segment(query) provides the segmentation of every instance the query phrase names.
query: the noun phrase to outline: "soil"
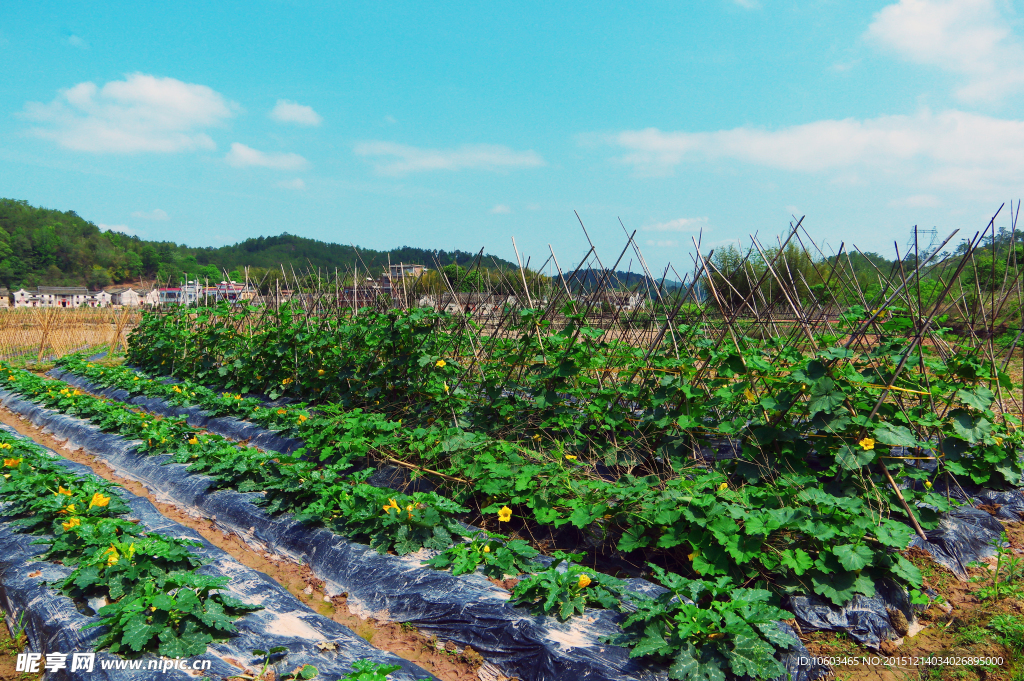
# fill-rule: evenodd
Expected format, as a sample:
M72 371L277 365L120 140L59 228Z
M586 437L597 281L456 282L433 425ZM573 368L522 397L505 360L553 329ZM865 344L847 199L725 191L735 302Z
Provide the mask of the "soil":
M196 531L212 544L223 550L244 565L269 575L290 593L316 612L348 627L375 647L415 663L444 681L470 681L485 677L490 681L508 681L490 665L482 671L483 657L470 648L460 651L450 642L443 642L419 632L409 625L361 618L350 611L344 594L332 597L324 595L324 583L313 575L309 567L252 549L233 533L224 533L209 519L195 517L173 505L157 501L142 483L122 477L109 467L81 449L73 450L23 417L0 406L0 422L15 428L21 434L54 451L68 460L88 466L100 477L115 482L136 495L147 498L166 517ZM31 679L31 675L6 675L6 648L0 639L0 681ZM14 657L10 656L10 670L14 674Z
M40 678L41 674L30 674L16 671L17 654L25 651L25 638L24 633L14 637L5 622L0 617L0 681L35 681Z
M934 562L925 551L912 547L903 554L923 571L925 585L941 594L944 604L934 603L919 617L917 624L924 628L900 641L884 642L878 652L860 646L843 634L828 632L805 633L800 636L812 656L838 658L903 658L889 660L892 664L851 664L834 666L834 677L838 681L1018 681L1024 678L1024 576L1018 577L1014 591L998 600L983 600L978 593L994 571L995 559L989 559L985 568L970 568L971 578L979 581L961 581L950 571ZM1014 646L990 626L996 616L1014 617L1021 627L1021 637ZM1024 523L1003 522L1011 548L1010 558L1021 557L1024 561ZM936 658L965 657L1002 658L1002 665L962 664L928 664L911 658Z

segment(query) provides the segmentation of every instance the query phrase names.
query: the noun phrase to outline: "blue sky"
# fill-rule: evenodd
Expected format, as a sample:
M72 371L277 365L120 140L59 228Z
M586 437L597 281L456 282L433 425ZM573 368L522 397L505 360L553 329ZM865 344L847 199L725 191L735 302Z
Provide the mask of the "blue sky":
M688 269L699 232L704 250L755 234L772 241L796 213L814 236L835 246L842 240L891 255L894 240L904 247L913 225L974 234L1004 201L1019 198L1024 177L1024 48L1021 3L990 0L809 1L705 0L701 2L581 3L262 2L230 3L11 2L5 5L0 33L0 195L77 213L107 228L194 245L220 245L283 232L380 249L403 245L490 252L513 259L511 236L535 262L546 259L550 242L564 266L589 248L572 211L578 211L605 261L615 259L626 240L617 219L633 230L652 269Z

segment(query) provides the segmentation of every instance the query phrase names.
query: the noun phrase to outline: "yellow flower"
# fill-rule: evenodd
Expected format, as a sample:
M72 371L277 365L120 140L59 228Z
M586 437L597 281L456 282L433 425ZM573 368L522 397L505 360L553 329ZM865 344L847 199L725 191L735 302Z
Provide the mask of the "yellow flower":
M584 573L579 575L578 586L580 589L585 588L590 584L592 580L590 578L587 574Z
M400 510L400 508L396 503L395 499L389 499L390 504L383 507L384 512L390 513L390 509Z
M435 366L438 368L442 368L446 366L446 362L442 359L437 361Z
M751 402L756 401L756 396L754 392L748 388L744 390L744 394L747 400Z
M113 566L119 562L119 558L117 550L112 544L111 547L104 552L104 555L110 554L107 560L107 566Z
M63 514L74 513L76 512L75 505L73 504L69 504L69 505L60 511L59 510L59 514Z
M276 414L283 415L286 413L286 410L282 409L278 409Z
M874 439L866 437L859 441L858 443L863 450L874 450L875 441Z
M14 468L19 466L21 462L22 458L11 458L9 459L4 459L4 466Z
M193 436L192 438L188 440L188 444L193 445L194 445L198 444L198 440L197 437Z
M722 482L718 487L719 492L720 491L724 491L729 488L728 487L728 483L726 482Z
M924 485L926 488L927 489L932 489L933 485L930 481L926 481L925 480Z
M89 506L90 510L93 506L102 507L107 507L111 499L109 496L105 496L98 492L95 492L90 502Z
M699 551L695 550L686 557L692 562L695 558L699 556Z
M291 378L286 378L282 380L282 385L287 385L293 382L293 379Z
M300 415L298 419L299 422L301 423L306 421L307 419L308 421L308 417L304 415Z
M490 553L491 551L490 547L489 545L485 545L483 548L483 552L486 553Z
M136 376L132 379L135 381L136 381L140 380L138 376Z
M325 372L324 369L318 369L318 375L322 376Z
M12 447L13 446L8 443L2 443L4 444L0 444L0 449L11 449Z
M997 436L993 438L997 446L1002 446L1003 442L1003 438Z
M507 506L503 506L498 512L498 516L499 522L507 522L511 519L512 513L511 509Z
M76 517L73 517L61 524L64 531L69 531L73 527L81 525L80 519Z
M54 495L57 496L61 494L67 495L68 496L72 496L73 493L69 490L66 489L59 485L58 490L59 491L54 492Z
M575 455L565 455L565 458L570 461L575 461L577 460L577 456Z
M444 391L447 393L449 393L449 387L447 383L445 382L443 385Z

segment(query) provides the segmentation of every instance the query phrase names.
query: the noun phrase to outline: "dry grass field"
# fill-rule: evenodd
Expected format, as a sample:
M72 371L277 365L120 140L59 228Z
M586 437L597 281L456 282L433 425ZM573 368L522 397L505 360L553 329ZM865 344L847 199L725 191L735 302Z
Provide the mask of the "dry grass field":
M142 313L138 308L79 308L75 309L53 308L17 308L0 310L0 358L11 360L41 360L45 358L56 358L74 351L89 348L117 350L124 347L128 333L135 327Z

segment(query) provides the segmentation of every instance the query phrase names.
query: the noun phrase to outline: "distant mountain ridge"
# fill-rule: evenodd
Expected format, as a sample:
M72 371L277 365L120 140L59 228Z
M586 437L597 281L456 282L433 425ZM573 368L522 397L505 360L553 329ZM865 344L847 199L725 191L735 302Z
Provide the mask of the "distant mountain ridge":
M598 269L583 269L578 271L568 270L563 270L563 275L567 280L572 277L571 287L581 286L586 289L593 289L603 282L604 288L629 289L637 289L644 294L649 288L651 297L656 297L656 292L660 286L662 291L673 291L684 285L680 282L666 278L662 280L656 277L649 278L643 274L619 271L610 272Z
M255 277L284 268L288 274L320 269L322 273L350 270L358 264L360 269L370 268L372 276L379 276L389 263L421 264L432 269L439 265L457 264L466 267L475 263L478 252L433 250L406 246L386 251L380 251L321 241L284 233L277 236L251 238L229 246L196 248L165 241L157 242L115 232L105 232L73 211L60 211L36 207L23 200L0 199L0 286L13 290L21 287L50 286L86 286L96 289L113 284L146 280L174 281L191 278L219 281L225 272L237 280L245 267L257 270ZM479 262L484 267L516 268L516 264L484 253Z
M277 236L251 238L237 244L216 248L194 249L201 252L201 256L219 264L226 270L244 266L268 268L292 264L298 272L300 262L302 271L319 268L333 271L334 267L340 270L351 269L357 265L371 268L376 274L390 264L420 264L433 269L437 263L441 265L456 264L466 267L471 266L476 260L478 252L431 250L407 246L383 251L325 242L284 233ZM480 265L492 267L495 260L503 268L516 268L513 263L484 253L481 258Z

